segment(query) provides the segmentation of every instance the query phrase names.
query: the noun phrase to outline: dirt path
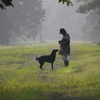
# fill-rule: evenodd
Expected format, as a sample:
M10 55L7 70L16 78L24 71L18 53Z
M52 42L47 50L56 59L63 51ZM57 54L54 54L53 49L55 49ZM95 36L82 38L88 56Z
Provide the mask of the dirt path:
M71 96L67 94L55 93L50 92L46 92L45 95L49 95L52 99L50 100L79 100L81 99L76 99ZM48 71L43 71L39 73L40 77L37 79L40 80L42 82L52 81L53 79L54 78L50 78L49 76L49 79L47 75L51 73L51 71L49 72L48 70L53 70L49 68L50 69L47 68L46 70ZM24 66L28 66L31 62L36 61L36 55L26 55L29 56L30 60L29 58L29 61L28 61L23 64ZM69 62L70 61L75 59L75 53L73 50L73 53L69 56L68 57ZM62 58L57 59L60 61L61 61L61 62L63 66L63 63ZM57 70L61 69L59 68L61 67L57 68L55 69ZM37 55L40 56L41 56L41 54Z

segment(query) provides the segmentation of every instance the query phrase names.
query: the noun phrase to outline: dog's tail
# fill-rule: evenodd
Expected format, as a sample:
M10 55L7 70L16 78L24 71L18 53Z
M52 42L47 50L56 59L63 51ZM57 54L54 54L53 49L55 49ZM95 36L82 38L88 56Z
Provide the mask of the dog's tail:
M36 57L36 60L38 60L38 57Z

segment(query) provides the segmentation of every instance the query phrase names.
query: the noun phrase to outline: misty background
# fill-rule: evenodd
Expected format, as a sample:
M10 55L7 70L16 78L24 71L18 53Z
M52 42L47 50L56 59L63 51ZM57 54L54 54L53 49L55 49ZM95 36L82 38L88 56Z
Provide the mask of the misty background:
M72 0L72 1L74 5L75 6L66 6L66 4L59 4L57 0L43 0L43 8L46 9L45 19L43 25L43 33L45 33L44 38L47 39L61 39L62 37L63 36L59 35L59 32L60 28L65 28L66 30L69 34L71 38L71 40L82 40L82 34L81 29L82 27L85 23L86 22L85 17L87 15L76 13L76 11L79 6L80 5L74 2L76 0Z
M79 11L76 11L80 8L78 7L84 3L82 2L75 2L78 0L70 0L73 2L74 6L67 6L66 4L58 3L58 0L13 0L14 8L12 7L7 7L7 10L2 10L0 9L1 16L0 21L0 45L7 45L19 43L26 43L30 41L34 43L37 41L42 42L49 40L60 40L62 37L59 33L60 28L65 28L66 30L69 34L71 38L71 41L88 41L100 43L100 30L99 15L97 14L95 9L91 11L88 13L82 14L84 13L79 13Z

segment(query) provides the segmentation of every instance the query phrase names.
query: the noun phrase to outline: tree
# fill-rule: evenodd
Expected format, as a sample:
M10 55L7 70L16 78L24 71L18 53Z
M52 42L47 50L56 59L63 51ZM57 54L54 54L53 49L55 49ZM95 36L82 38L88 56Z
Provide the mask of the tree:
M59 0L59 4L61 2L64 4L65 3L68 5L66 6L73 5L71 1L69 0Z
M45 20L43 24L43 29L44 39L57 39L57 41L59 37L60 39L60 35L58 35L59 31L59 29L63 27L64 29L65 27L67 31L70 35L72 40L80 40L81 36L81 27L85 21L85 19L83 15L82 14L78 14L75 12L78 6L78 4L77 3L73 3L75 4L74 6L66 7L66 4L63 5L58 3L57 0L44 0L43 4L43 8L46 9L46 15ZM82 22L81 23L81 24L78 23Z
M13 9L14 8L9 8L7 12L7 16L8 15L10 20L12 20L13 24L14 29L13 27L14 32L16 32L15 38L16 37L20 37L24 40L27 41L27 40L21 37L24 35L28 38L32 37L34 41L35 39L38 34L39 28L42 21L44 20L45 16L45 11L46 10L42 9L42 1L40 0L34 0L36 1L32 0L16 0L18 1L14 1L14 5L17 6Z
M83 0L77 0L80 1L84 1L84 3L85 4L81 5L80 6L77 11L77 12L82 13L87 13L92 10L95 10L100 8L100 0L91 0L87 1Z
M7 6L11 6L14 7L14 5L12 3L13 0L0 0L0 8L2 9L6 9ZM63 4L66 3L68 7L70 4L73 5L71 1L69 0L59 0L59 4L61 1Z
M81 13L86 14L90 12L91 11L96 11L98 15L99 14L100 16L100 0L88 0L90 1L82 0L77 0L78 2L82 2L80 1L84 2L84 4L79 6L79 8L77 10L78 13Z
M45 11L46 10L42 9L42 1L40 0L17 0L13 1L13 2L16 7L14 8L10 7L9 9L2 11L1 9L1 14L0 25L1 23L0 32L0 44L2 44L2 45L6 43L9 44L10 40L11 38L11 40L15 40L15 39L20 37L22 39L25 41L27 41L27 39L31 37L32 37L34 41L35 39L38 34L40 30L41 24L45 17ZM26 37L24 40L25 35ZM24 38L23 36L24 34Z
M7 14L6 12L1 10L0 12L1 16L0 21L0 44L2 45L6 44L4 45L8 45L9 41L10 43L10 39L11 35L10 32L13 26L12 21L8 19Z
M7 6L11 6L14 7L12 3L12 0L0 0L0 7L3 11L4 8L5 10Z
M100 0L88 0L90 1L82 0L77 0L80 1L84 2L84 5L80 5L77 11L79 13L87 14L88 12L87 22L82 29L83 31L83 38L86 40L94 42L100 43L100 33L99 35L100 31L100 24L98 23L100 19Z
M15 8L11 8L7 9L6 16L9 21L8 22L5 18L4 20L8 23L6 24L8 28L8 32L3 32L2 30L1 35L2 40L1 38L2 43L1 41L2 44L7 43L11 42L9 40L10 38L14 38L14 39L18 37L20 37L24 34L27 38L33 37L34 41L36 37L38 33L39 33L41 40L42 41L43 41L42 36L40 31L42 30L41 23L44 19L45 11L46 10L42 9L42 1L40 0L34 1L36 0L20 0L22 1L18 0L17 1L11 0L0 0L0 7L2 10L7 8L6 7L10 6L14 7L15 5ZM71 3L72 5L71 1L67 0L58 0L59 4L61 1L63 4L66 3L68 7ZM5 36L6 40L7 41L3 41ZM14 31L10 33L11 30L12 30ZM24 38L22 39L26 41ZM9 25L10 24L12 25Z

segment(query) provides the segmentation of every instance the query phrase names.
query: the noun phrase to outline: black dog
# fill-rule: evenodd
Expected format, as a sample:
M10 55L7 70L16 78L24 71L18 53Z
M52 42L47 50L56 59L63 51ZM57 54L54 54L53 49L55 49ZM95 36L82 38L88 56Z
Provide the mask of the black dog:
M37 59L40 64L40 69L42 69L43 64L44 66L44 62L52 63L51 64L52 70L53 68L53 64L55 60L56 56L56 51L57 53L58 49L54 49L54 51L53 49L50 55L46 55L38 57L36 57L36 61Z

